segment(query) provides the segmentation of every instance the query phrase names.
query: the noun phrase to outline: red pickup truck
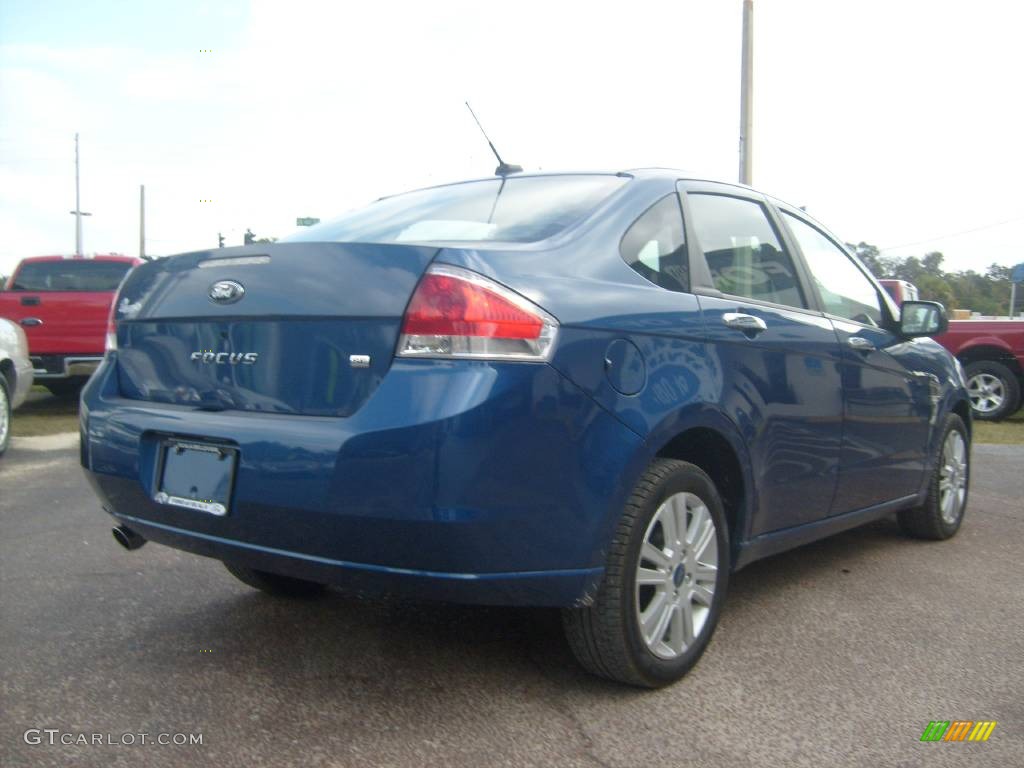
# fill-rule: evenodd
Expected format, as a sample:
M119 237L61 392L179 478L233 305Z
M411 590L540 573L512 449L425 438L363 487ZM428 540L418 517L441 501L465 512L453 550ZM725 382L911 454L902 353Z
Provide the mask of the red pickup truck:
M948 332L934 338L952 353L963 364L974 417L983 420L999 420L1013 414L1022 405L1021 394L1024 389L1024 320L968 320L950 320ZM917 289L912 284L898 280L880 280L883 286L898 304L917 296Z
M59 395L75 393L98 366L103 357L108 313L117 288L125 275L141 259L120 255L99 255L92 257L39 256L23 259L17 266L0 295L0 316L20 324L26 333L36 381Z

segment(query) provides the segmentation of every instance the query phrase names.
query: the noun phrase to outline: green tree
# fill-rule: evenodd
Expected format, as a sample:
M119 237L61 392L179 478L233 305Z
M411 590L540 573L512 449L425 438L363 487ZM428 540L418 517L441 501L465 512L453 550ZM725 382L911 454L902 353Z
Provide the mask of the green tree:
M883 273L883 266L880 260L880 254L877 247L862 241L855 245L851 243L846 243L847 247L852 250L876 277L880 278L885 276Z
M941 302L946 308L954 308L956 303L954 291L948 282L944 279L928 273L922 273L915 283L919 290L921 299Z
M944 255L938 251L929 252L921 257L913 256L902 257L882 255L877 247L862 241L855 245L847 243L876 277L905 280L917 286L922 299L938 301L951 309L966 309L986 315L999 315L1008 312L1011 267L995 263L990 264L984 274L971 270L947 273L943 268Z
M928 274L940 278L944 275L941 266L944 257L941 252L930 252L924 256L921 261L922 269Z

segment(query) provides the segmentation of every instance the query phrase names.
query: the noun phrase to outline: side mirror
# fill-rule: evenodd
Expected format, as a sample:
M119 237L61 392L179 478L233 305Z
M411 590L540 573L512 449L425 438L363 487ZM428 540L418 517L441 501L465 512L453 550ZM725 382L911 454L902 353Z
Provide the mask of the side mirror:
M906 338L910 338L937 335L945 332L948 328L948 318L945 309L941 303L926 301L905 301L901 306L900 335Z

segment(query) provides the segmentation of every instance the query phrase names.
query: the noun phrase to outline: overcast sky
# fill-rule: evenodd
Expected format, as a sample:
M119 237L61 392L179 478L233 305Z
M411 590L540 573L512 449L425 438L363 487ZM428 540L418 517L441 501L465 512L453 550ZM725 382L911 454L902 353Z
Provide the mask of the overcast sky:
M74 132L81 133L81 184L85 251L138 253L138 185L146 184L148 252L164 254L216 246L218 231L238 245L247 226L259 236L286 236L299 216L330 217L381 195L443 181L488 175L496 164L462 103L469 98L505 159L531 169L617 169L660 164L727 181L736 180L741 0L473 2L266 2L175 0L171 2L4 0L0 5L0 274L25 255L74 252ZM871 242L897 256L943 250L947 268L983 270L989 263L1024 263L1021 131L1024 60L1022 4L1013 0L856 0L755 0L754 186L807 209L845 240Z

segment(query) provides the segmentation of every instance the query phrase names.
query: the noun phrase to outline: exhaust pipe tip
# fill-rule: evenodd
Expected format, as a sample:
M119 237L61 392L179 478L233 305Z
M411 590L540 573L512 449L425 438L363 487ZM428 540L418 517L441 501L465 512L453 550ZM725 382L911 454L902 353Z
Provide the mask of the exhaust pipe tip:
M130 551L135 550L143 546L147 540L136 532L124 526L117 526L112 529L112 534L114 538L121 546Z

